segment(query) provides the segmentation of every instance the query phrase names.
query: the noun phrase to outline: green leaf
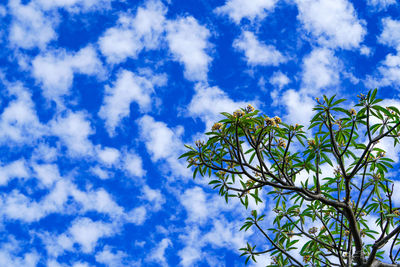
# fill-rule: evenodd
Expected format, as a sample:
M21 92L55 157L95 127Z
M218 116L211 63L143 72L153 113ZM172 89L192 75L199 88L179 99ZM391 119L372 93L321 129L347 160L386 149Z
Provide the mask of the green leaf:
M375 99L377 92L377 88L376 88L372 91L371 98L372 100Z
M345 99L340 99L336 101L331 105L334 106L347 100Z
M192 150L197 152L197 150L191 146L186 144L184 144L185 147Z
M194 180L199 169L199 167L198 167L194 169L193 176L193 178Z
M321 153L321 155L326 162L330 165L333 166L333 163L332 162L325 153Z

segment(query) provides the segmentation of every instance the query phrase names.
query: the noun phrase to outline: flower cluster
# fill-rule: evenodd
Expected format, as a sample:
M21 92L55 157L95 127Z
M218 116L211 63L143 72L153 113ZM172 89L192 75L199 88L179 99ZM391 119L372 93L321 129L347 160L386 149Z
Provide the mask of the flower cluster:
M335 177L340 177L341 176L341 172L339 166L337 166L334 170Z
M400 216L400 211L399 210L395 210L394 212L393 210L393 214L397 216Z
M364 229L361 229L360 233L361 235L361 237L365 237L366 235L366 233Z
M198 160L198 158L189 158L188 161L189 163L195 166L198 166L199 165Z
M264 119L266 123L266 126L276 126L276 123L274 119L272 118L267 117Z
M365 100L366 98L367 97L363 94L361 93L358 95L356 96L360 98L360 100Z
M349 113L353 116L355 116L357 113L355 109L351 108L349 111Z
M309 229L308 233L311 234L316 234L318 232L318 228L317 227L313 227Z
M375 181L379 181L381 178L381 174L377 173L373 174L372 176Z
M309 139L308 142L309 148L313 148L316 144L315 140L313 139Z
M386 107L387 110L393 115L395 115L395 111L391 108L390 107Z
M377 158L380 158L385 157L385 152L379 152L377 156Z
M279 148L280 147L285 148L286 146L286 145L285 141L281 138L280 137L277 144Z
M237 110L233 112L233 116L236 118L240 118L241 117L245 114L243 110Z
M199 147L199 148L204 146L204 141L198 140L196 140L195 143L196 146Z
M282 123L282 121L280 117L276 116L273 118L276 124L278 125Z
M254 171L253 172L254 176L257 177L261 177L261 174L257 171L258 172Z
M245 109L247 113L251 113L255 111L255 108L250 104L248 105L247 105L246 109Z
M305 255L303 256L303 260L306 264L307 263L311 260L311 255Z
M212 131L214 131L218 130L222 128L222 123L215 123L212 127Z
M221 171L221 170L217 172L217 175L222 177L225 176L226 172L225 171Z
M231 162L230 162L227 167L229 169L235 169L233 168L237 165L235 163Z
M245 183L248 188L252 187L253 186L255 182L251 180L247 180L246 183Z

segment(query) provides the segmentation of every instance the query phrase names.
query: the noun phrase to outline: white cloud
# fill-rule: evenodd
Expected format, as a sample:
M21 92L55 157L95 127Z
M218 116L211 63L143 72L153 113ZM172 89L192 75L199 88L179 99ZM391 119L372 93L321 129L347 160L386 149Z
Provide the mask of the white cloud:
M266 66L277 66L282 63L288 61L274 46L265 44L260 42L252 32L247 31L243 31L240 37L234 41L233 46L235 49L244 53L246 58L247 64L253 66L257 65Z
M400 50L397 50L396 54L389 53L385 58L385 60L381 61L378 65L376 73L372 75L368 75L366 79L365 83L369 88L380 87L391 86L398 89L400 88Z
M41 5L42 8L46 10L57 8L63 8L70 12L84 12L102 9L109 8L112 0L37 0L36 2Z
M358 47L363 40L366 33L366 31L363 27L364 22L359 20L352 4L346 0L296 0L299 11L298 19L303 23L304 29L313 35L321 45L334 48L338 47L348 49Z
M203 237L206 242L211 244L217 247L231 247L238 249L244 246L245 244L244 240L245 234L244 232L238 232L238 227L242 222L238 221L234 222L230 222L223 220L216 220L213 225L213 227L210 232L209 232Z
M207 194L201 187L197 186L186 190L180 195L179 200L181 204L185 209L187 216L186 223L195 223L198 225L205 225L211 221L218 219L220 214L224 212L235 212L239 216L246 212L246 210L239 200L235 198L231 199L229 205L225 202L224 198L213 192L213 194ZM266 205L264 203L260 203L256 205L253 199L249 197L249 210L255 210L262 211ZM237 182L239 187L240 187L239 182Z
M21 194L15 190L11 192L6 196L2 196L2 199L0 201L0 205L3 206L2 214L6 215L7 218L12 219L18 219L26 221L35 221L39 219L43 216L44 212L40 207L37 203L33 203L25 196Z
M230 98L224 91L217 87L210 87L199 84L197 84L195 88L196 92L191 101L188 107L188 115L195 118L200 118L206 123L206 127L207 131L211 129L212 124L223 118L222 117L221 112L232 112L240 108L243 108L247 106L247 104L253 104L257 105L258 101L253 100L249 102L239 101L235 101Z
M157 161L163 159L167 159L171 157L169 156L175 155L175 151L182 149L181 145L182 145L181 141L176 133L172 130L163 122L159 121L155 121L151 116L146 115L138 120L141 135L144 140L146 144L146 148L151 155L153 161Z
M109 147L101 148L97 147L96 152L102 164L90 168L90 171L101 179L107 179L114 175L116 169L125 171L128 176L135 177L142 177L147 173L143 168L142 158L137 154L133 151L126 151L126 148L122 148L122 152L114 148Z
M252 233L252 228L246 232L237 230L243 225L241 221L228 222L219 214L217 219L210 223L211 229L206 232L202 232L195 224L186 226L185 233L179 236L185 246L177 253L181 260L179 265L186 266L194 266L196 262L210 255L202 251L203 248L208 245L212 247L213 249L220 248L238 249L246 244L245 238L250 236ZM208 262L209 265L214 266L221 266L222 263L213 264L213 262ZM217 255L211 255L212 257L217 257Z
M244 0L229 0L222 6L217 8L215 11L218 14L225 14L229 16L236 24L239 24L244 17L252 21L256 18L261 19L267 16L268 12L271 12L274 8L276 4L277 0L254 0L250 1Z
M29 170L25 161L25 160L20 159L7 164L8 165L0 166L0 185L6 185L10 179L15 178L27 178L29 175Z
M53 162L57 157L57 149L54 147L52 147L45 143L39 143L35 148L33 153L32 154L32 160L38 160L46 162Z
M0 266L16 266L33 267L37 266L40 258L37 252L33 251L29 252L24 250L25 253L21 253L21 249L24 244L22 244L13 238L8 235L9 240L7 243L3 243L0 248Z
M276 72L275 71L271 77L270 76L269 82L273 85L278 87L278 89L281 89L288 84L289 84L290 80L286 75L279 71Z
M90 168L90 171L94 174L99 178L104 180L105 179L111 178L110 177L111 174L106 170L101 168L102 167L97 166Z
M147 73L139 74L137 75L127 70L123 70L118 73L117 78L112 87L106 85L104 102L99 112L100 117L106 120L107 129L110 135L115 135L115 129L120 123L123 118L128 116L130 112L130 105L133 101L138 104L141 112L145 112L150 110L152 102L152 95L154 92L154 87L164 85L166 81L164 75L150 75Z
M106 56L109 63L119 63L125 61L129 57L136 57L141 48L140 44L135 38L133 31L122 26L118 26L120 27L109 28L99 40L99 44L102 54Z
M145 200L152 204L150 204L149 209L150 207L153 211L157 211L160 210L162 206L166 201L160 190L151 189L148 185L144 185L142 189L142 194L140 198Z
M65 212L64 205L71 191L71 185L67 182L61 180L57 182L48 195L44 196L42 200L38 202L35 201L15 190L7 194L0 195L0 202L1 210L0 214L11 220L21 220L27 222L37 221L51 213L56 212Z
M206 27L199 24L193 17L189 16L190 17L178 18L177 20L169 21L167 24L167 39L170 51L171 51L175 59L183 64L185 69L184 74L186 79L193 81L205 81L207 78L208 68L212 59L207 53L211 46L208 40L210 33Z
M135 17L132 17L128 14L121 15L116 26L108 29L99 40L99 44L102 54L106 56L108 62L114 64L123 62L130 57L135 59L141 50L146 49L154 49L159 46L161 34L164 30L164 25L166 9L164 5L159 1L147 1L143 7L139 7Z
M363 44L360 48L360 53L361 55L370 56L372 52L370 47L368 47L364 45Z
M133 210L129 212L128 217L127 216L128 221L136 225L143 225L143 224L147 218L147 212L145 207L144 206L140 206L133 209Z
M383 29L381 34L378 38L378 42L396 48L400 49L400 21L391 19L392 18L383 18L382 21Z
M85 217L80 218L76 218L71 224L67 231L59 235L46 232L38 234L45 245L48 254L56 258L65 251L81 252L87 254L91 254L95 249L99 240L103 238L114 236L120 231L119 227L114 224L101 221L93 221L92 219ZM74 244L78 244L79 248L75 249ZM56 262L52 262L56 266L61 266Z
M391 5L395 4L398 2L395 0L368 0L367 3L367 4L375 10L382 10L386 9Z
M303 93L292 90L287 90L282 97L284 104L286 107L287 114L284 119L285 123L294 124L299 124L303 125L307 127L313 115L313 110L312 110L315 105L315 103L312 98L308 95Z
M116 251L115 254L109 246L105 246L102 251L96 254L95 257L96 261L100 263L107 265L105 266L116 267L122 267L127 266L125 262L124 264L124 259L128 256L127 254L121 251Z
M400 205L400 194L393 194L392 198L395 205L398 206ZM393 192L399 192L400 188L400 181L394 181L394 185Z
M118 160L120 156L120 152L117 149L109 147L104 147L106 148L100 149L97 152L100 161L109 166L110 166L116 163Z
M9 40L11 44L21 48L30 49L37 47L44 49L49 42L57 38L57 35L54 29L55 25L58 24L56 14L49 14L45 15L39 7L32 1L26 5L21 4L21 0L9 0L9 10L13 17L10 27L9 36Z
M148 152L151 156L151 160L155 162L160 161L166 162L169 165L160 169L167 173L171 172L176 175L181 176L187 176L191 174L186 167L186 163L177 159L184 148L181 138L180 138L183 131L183 127L178 127L174 129L169 128L164 122L159 121L155 121L153 117L146 115L137 121L139 128L139 133L145 144Z
M104 189L100 189L95 191L87 191L87 192L79 190L75 187L71 186L69 193L73 198L80 206L79 211L82 213L90 211L95 211L103 214L107 214L114 219L121 218L125 215L123 208L116 203L111 195L106 191Z
M91 253L96 246L99 239L106 237L115 235L115 231L114 227L110 224L98 221L95 222L88 218L82 218L80 219L76 219L72 224L68 231L71 236L72 240L76 243L80 244L82 252L87 253Z
M205 223L209 218L210 214L212 217L211 211L208 209L215 205L215 203L211 203L207 201L207 197L204 191L200 187L196 187L191 189L187 189L180 197L180 201L187 213L187 220L201 224Z
M58 167L56 164L33 164L32 166L35 173L36 178L45 186L50 187L57 181L61 178Z
M167 238L163 238L154 249L151 250L146 259L147 260L151 262L154 262L159 264L159 266L169 266L165 257L165 250L172 245L172 244L171 240Z
M73 82L74 75L75 73L89 75L96 75L99 77L104 71L101 63L97 56L95 49L91 46L88 46L75 53L69 53L64 50L58 50L47 52L44 54L38 55L32 62L32 72L33 76L42 86L44 96L50 99L56 100L60 97L68 94Z
M181 259L180 264L185 267L188 266L193 266L193 263L199 260L202 256L201 250L198 248L187 246L177 252L179 253L178 254Z
M46 233L39 233L38 235L42 240L49 256L56 258L64 252L64 250L69 250L69 251L73 250L74 241L65 233L58 235L59 236L48 234L50 233L44 232ZM48 262L48 266L51 267L63 267L66 265L62 265L57 262L58 261L53 260Z
M147 217L147 211L145 206L139 206L129 212L125 212L123 207L119 206L115 201L113 196L102 188L95 190L81 191L73 184L65 179L59 179L50 190L50 193L44 196L40 201L36 201L16 190L0 196L0 205L1 209L0 214L7 219L16 220L20 220L28 223L38 221L43 218L52 213L67 214L84 214L88 212L96 212L104 215L108 215L115 223L128 222L136 224L143 224ZM157 211L165 201L157 190L150 190L149 192L145 192L146 202L151 203L150 207L152 211Z
M85 114L81 112L74 113L69 110L65 115L57 117L56 119L50 122L51 128L52 133L60 138L65 146L68 148L68 151L71 156L87 156L92 154L94 150L93 144L88 138L94 131L92 128L90 122L86 118Z
M146 173L147 172L143 169L143 165L142 158L138 155L132 152L125 155L124 156L124 169L131 175L137 177L143 177Z
M302 89L313 96L317 96L321 93L321 89L325 90L334 86L336 86L340 83L339 77L340 77L339 73L341 69L341 65L338 59L331 50L324 48L315 48L308 56L304 57L303 62L302 85Z
M146 49L157 49L160 41L160 36L164 29L165 15L167 10L161 1L155 0L148 0L144 6L138 8L136 15L132 22L132 26L139 41L141 41Z
M41 136L42 136L46 129L40 122L37 116L34 103L31 98L31 94L24 88L19 85L11 85L8 89L16 98L9 103L0 116L0 143L3 143L11 141L17 143L26 143L28 144L33 143Z
M269 83L273 85L273 88L269 90L266 89L265 85L266 83L263 77L261 77L258 83L262 90L270 93L270 96L272 100L271 106L278 106L281 101L281 91L286 85L290 83L290 79L284 74L280 71L275 71L272 75L269 80Z

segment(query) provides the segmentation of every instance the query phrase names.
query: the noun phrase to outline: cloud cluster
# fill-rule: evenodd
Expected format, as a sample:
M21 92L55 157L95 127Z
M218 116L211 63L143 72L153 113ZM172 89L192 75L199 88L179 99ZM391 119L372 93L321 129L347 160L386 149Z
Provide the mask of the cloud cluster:
M216 14L228 15L236 24L239 24L243 18L245 18L251 21L255 19L262 19L267 16L268 12L273 10L278 0L256 0L252 1L240 0L227 0L225 4L215 9Z
M311 0L298 0L296 1L299 11L298 19L302 22L304 28L307 33L311 33L312 35L318 43L324 46L333 48L338 47L346 49L357 48L363 40L366 33L363 21L359 20L352 4L346 0L319 0L315 1Z
M276 66L288 60L273 46L261 43L257 40L255 35L251 32L245 30L240 37L234 41L233 46L236 49L244 53L246 60L249 65Z
M158 47L160 43L161 34L163 34L166 9L160 1L147 1L143 7L139 7L134 17L129 13L121 15L118 20L117 25L111 28L107 29L99 39L99 44L102 54L106 56L109 63L120 63L124 61L128 58L136 58L142 49L154 49Z

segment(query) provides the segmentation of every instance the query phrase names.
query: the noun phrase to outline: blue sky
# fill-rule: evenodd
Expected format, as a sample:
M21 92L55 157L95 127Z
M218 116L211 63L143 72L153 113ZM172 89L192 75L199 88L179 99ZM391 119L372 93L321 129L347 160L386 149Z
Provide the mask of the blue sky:
M0 5L0 229L0 266L75 266L242 266L244 262L237 251L250 239L268 248L261 236L251 230L245 233L238 231L249 211L233 200L228 206L202 179L193 181L185 162L177 159L184 150L183 144L202 138L223 111L231 112L250 103L267 114L281 116L284 122L308 124L314 103L314 97L336 93L355 102L358 93L377 87L386 102L400 107L400 5L394 0L351 1L347 0L234 0L186 1L71 0L4 0ZM252 204L250 208L269 214L271 203ZM253 266L266 266L271 260L265 256ZM398 162L398 148L388 152ZM396 196L394 202L400 205L400 196Z

